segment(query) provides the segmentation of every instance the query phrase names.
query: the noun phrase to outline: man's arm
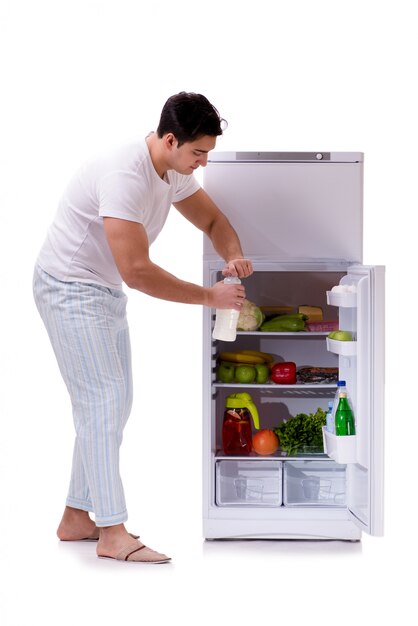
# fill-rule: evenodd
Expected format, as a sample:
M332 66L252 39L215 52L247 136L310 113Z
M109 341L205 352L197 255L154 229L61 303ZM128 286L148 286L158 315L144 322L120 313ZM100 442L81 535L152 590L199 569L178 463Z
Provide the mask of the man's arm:
M205 288L179 279L151 261L149 254L149 246L147 234L142 224L112 217L104 217L103 222L107 239L119 271L124 282L131 288L136 289L156 298L172 301L191 304L201 304L216 308L239 308L245 296L245 291L242 285L223 285L222 281L209 288Z
M251 261L245 259L243 254L238 236L229 221L203 189L201 189L196 192L182 201L174 203L175 208L187 219L210 238L215 249L218 253L226 262L226 266L223 271L224 275L237 275L242 278L249 276L253 270Z

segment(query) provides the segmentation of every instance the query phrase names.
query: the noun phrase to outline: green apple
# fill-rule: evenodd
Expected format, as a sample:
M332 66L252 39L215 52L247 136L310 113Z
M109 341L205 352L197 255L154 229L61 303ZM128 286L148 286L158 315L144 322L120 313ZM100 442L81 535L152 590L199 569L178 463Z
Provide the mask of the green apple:
M233 382L235 375L235 367L232 363L221 362L217 369L217 376L219 381L223 383L229 383Z
M246 384L250 384L254 382L256 378L256 370L254 366L250 365L239 365L235 370L235 378L237 382Z
M334 340L343 341L353 341L352 331L337 330L339 331L333 331L329 333L328 337Z
M270 371L269 367L265 364L257 364L255 365L256 373L256 383L263 384L267 382L269 378L270 372Z

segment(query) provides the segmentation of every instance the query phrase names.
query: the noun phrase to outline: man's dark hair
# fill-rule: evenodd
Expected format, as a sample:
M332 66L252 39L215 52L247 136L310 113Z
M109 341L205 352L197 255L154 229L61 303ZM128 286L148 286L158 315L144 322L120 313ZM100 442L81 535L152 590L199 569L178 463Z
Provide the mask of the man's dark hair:
M226 122L220 116L218 111L208 100L204 95L193 93L181 92L170 97L166 102L162 110L159 124L157 130L158 137L162 138L165 133L173 133L177 140L179 146L186 142L192 142L205 135L214 137L222 135Z

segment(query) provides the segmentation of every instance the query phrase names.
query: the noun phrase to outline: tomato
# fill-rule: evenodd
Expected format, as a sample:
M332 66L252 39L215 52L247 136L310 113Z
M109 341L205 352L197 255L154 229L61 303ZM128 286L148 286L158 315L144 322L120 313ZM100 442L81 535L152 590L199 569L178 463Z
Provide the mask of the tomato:
M280 362L274 364L271 368L271 379L274 383L279 384L296 384L296 364L293 362Z
M268 429L264 429L257 432L252 438L252 442L253 448L255 452L261 455L268 455L272 454L278 450L279 444L279 440L276 434L272 430Z

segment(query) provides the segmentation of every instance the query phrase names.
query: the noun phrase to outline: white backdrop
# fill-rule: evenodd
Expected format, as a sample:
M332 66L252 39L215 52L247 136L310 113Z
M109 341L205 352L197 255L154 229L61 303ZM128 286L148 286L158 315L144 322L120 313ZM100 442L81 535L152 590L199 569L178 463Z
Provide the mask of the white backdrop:
M154 606L159 612L151 623L163 623L163 617L179 617L185 623L238 620L246 624L257 618L308 618L313 623L338 619L341 624L351 623L359 601L368 601L367 615L401 617L407 605L408 582L399 580L400 554L412 551L415 480L411 480L417 418L413 396L415 270L411 262L417 239L412 221L416 208L417 98L415 88L417 47L411 1L319 0L228 2L101 0L0 0L0 161L2 328L0 371L0 403L1 537L7 544L2 566L7 568L6 604L9 624L21 624L36 616L52 623L64 604L63 625L78 617L76 596L83 605L83 623L133 619ZM134 357L136 396L123 447L123 470L132 527L154 548L171 553L175 560L169 568L144 571L100 568L87 552L71 552L54 538L67 487L73 436L70 405L45 333L31 297L32 266L65 184L84 159L112 145L136 138L155 128L165 98L181 90L204 92L230 124L217 149L365 151L365 263L387 265L386 538L364 538L360 547L307 544L203 544L201 537L201 382L201 308L165 303L131 292L129 310ZM173 213L152 251L152 259L183 279L201 283L201 235ZM192 619L188 595L195 577L201 583L192 593L204 612ZM340 580L354 590L342 599Z

